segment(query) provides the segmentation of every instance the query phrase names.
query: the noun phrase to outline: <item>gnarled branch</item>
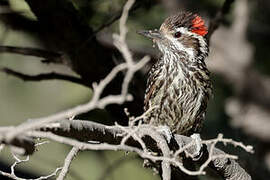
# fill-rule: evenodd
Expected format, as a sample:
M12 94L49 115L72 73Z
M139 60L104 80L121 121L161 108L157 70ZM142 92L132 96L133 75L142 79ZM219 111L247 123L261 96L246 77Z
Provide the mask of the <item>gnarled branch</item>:
M108 126L101 124L88 121L76 120L61 120L61 121L49 124L38 131L31 131L24 134L25 137L41 137L50 139L61 143L68 144L83 150L89 149L96 150L115 150L136 151L141 157L155 161L165 160L177 166L182 165L175 159L170 159L171 155L169 157L163 156L146 155L139 142L133 137L137 132L137 136L142 138L144 144L153 152L159 152L164 153L159 144L152 138L156 136L152 130L153 126L149 125L141 125L141 127L122 127L118 125L114 126ZM205 145L202 155L199 160L192 160L200 164L204 167L208 166L212 168L217 172L222 175L223 178L227 180L241 179L246 180L251 178L242 167L234 160L234 156L229 155L213 146L218 142L226 142L227 144L231 143L240 147L242 147L249 152L253 152L252 147L250 146L245 146L232 140L226 139L221 136L212 140L202 141ZM193 154L195 146L192 145L194 139L184 136L175 134L172 141L177 143L170 143L169 146L171 150L178 149L175 155L185 152L188 154ZM203 173L203 169L194 172L187 170L182 166L182 170L193 175ZM124 138L127 132L132 132L131 129L135 129L134 134L129 137L128 139ZM1 142L8 144L6 140ZM183 148L179 151L178 147L182 147ZM124 143L121 142L125 139Z

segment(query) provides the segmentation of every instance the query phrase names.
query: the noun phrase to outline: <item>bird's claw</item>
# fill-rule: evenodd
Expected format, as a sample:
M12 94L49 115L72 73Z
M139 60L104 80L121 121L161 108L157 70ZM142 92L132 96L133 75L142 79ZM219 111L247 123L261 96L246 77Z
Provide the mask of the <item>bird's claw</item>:
M201 156L202 142L200 135L201 134L195 133L191 135L191 138L194 139L194 143L195 147L194 152L192 155L192 157L195 161L196 160L200 159Z

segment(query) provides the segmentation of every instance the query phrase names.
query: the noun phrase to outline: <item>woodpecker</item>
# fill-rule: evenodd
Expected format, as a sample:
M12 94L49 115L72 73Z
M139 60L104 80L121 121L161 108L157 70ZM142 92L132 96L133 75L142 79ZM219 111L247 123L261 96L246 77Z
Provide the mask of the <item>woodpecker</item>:
M146 111L151 107L155 107L146 117L144 122L152 124L156 126L167 126L172 133L186 135L190 135L194 133L199 133L204 119L209 98L212 94L212 84L210 78L210 73L206 66L205 61L209 51L207 42L205 36L208 32L203 19L199 16L190 12L180 12L167 18L162 24L159 29L138 31L138 33L152 40L156 44L162 55L152 67L149 73L144 101L144 110Z

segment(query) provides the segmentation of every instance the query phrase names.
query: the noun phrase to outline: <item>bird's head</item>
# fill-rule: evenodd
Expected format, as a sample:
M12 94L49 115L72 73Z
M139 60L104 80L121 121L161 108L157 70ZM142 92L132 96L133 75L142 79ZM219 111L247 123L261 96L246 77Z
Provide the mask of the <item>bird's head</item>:
M164 21L159 30L148 30L138 31L138 33L151 39L158 45L158 47L163 54L169 53L189 55L189 59L193 60L197 59L202 60L207 56L208 52L208 46L206 42L205 37L208 31L203 20L199 15L193 14L189 12L181 12L176 14L169 17Z

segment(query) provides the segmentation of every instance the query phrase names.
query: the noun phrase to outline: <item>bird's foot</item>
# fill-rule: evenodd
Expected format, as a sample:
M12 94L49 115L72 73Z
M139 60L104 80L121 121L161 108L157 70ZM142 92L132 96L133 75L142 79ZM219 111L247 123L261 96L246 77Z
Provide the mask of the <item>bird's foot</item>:
M161 125L163 126L159 126L157 127L157 131L163 135L166 139L169 144L171 140L173 136L173 135L170 129L167 125Z
M191 135L191 138L195 140L193 141L195 146L194 151L193 155L192 153L192 157L195 161L196 160L200 159L202 153L201 152L202 148L203 144L202 146L202 141L200 135L201 134L195 133Z

